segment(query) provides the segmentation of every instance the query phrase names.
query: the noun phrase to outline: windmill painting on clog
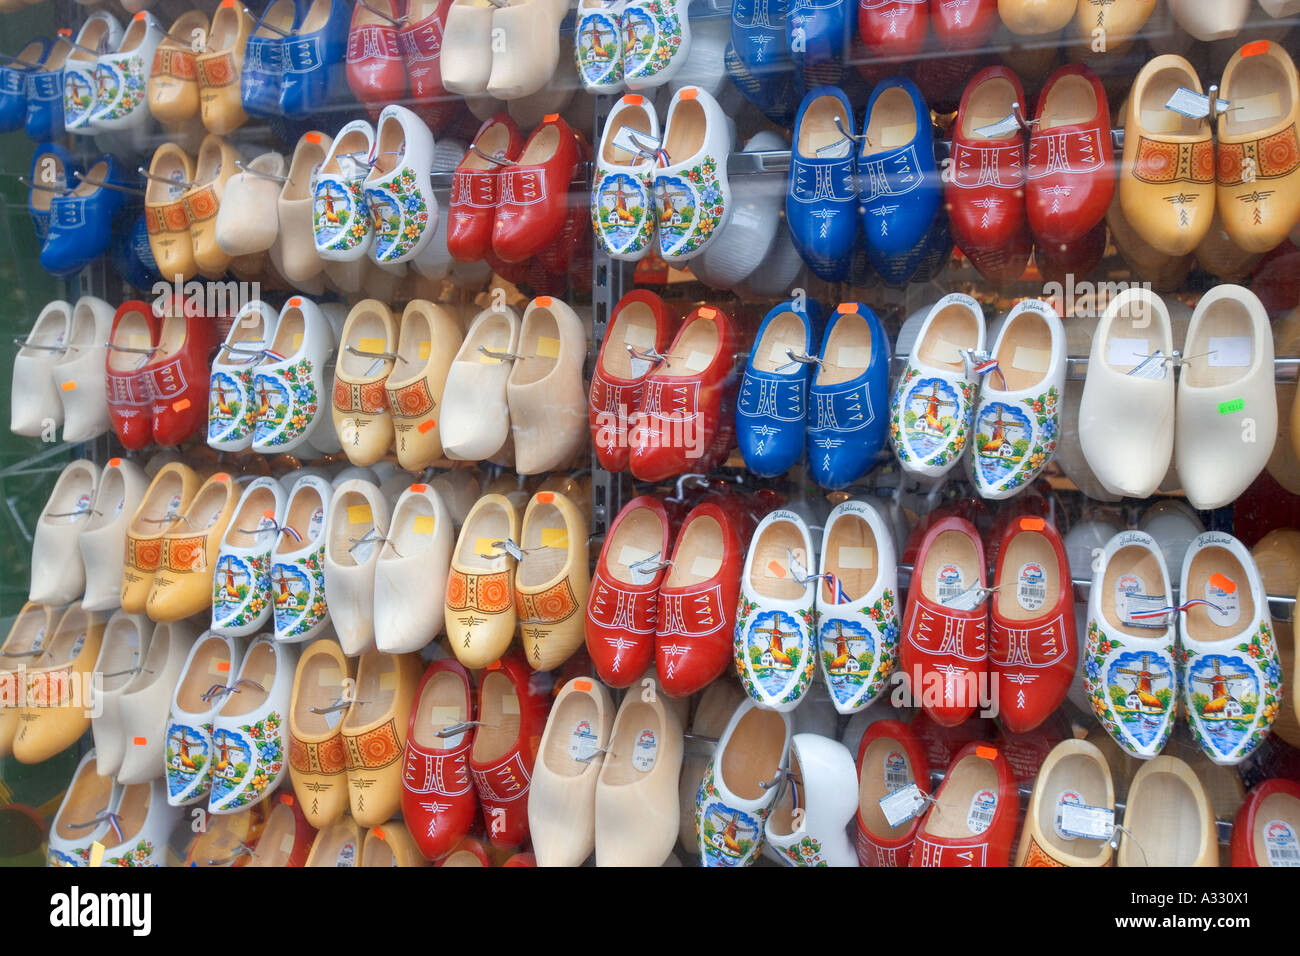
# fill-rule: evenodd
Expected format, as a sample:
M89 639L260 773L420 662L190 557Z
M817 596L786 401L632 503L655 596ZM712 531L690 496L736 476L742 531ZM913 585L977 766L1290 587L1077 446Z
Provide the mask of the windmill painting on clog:
M1240 541L1230 535L1210 531L1196 537L1186 551L1181 578L1179 620L1182 643L1181 693L1193 735L1209 759L1220 765L1235 766L1255 751L1268 735L1280 709L1282 685L1280 659L1269 610L1268 597L1253 558Z
M777 510L768 514L756 528L742 575L740 600L735 627L735 659L741 681L748 694L761 705L780 711L793 710L811 685L816 659L813 636L816 630L814 581L811 576L815 553L806 523L795 511Z
M596 239L612 258L628 260L640 259L651 248L655 235L657 212L653 180L657 156L654 149L659 142L660 132L657 114L651 102L639 94L628 94L620 99L611 109L605 125L596 159L591 201L591 218Z
M900 630L895 549L890 529L878 511L867 503L850 499L837 505L825 522L820 550L821 564L816 603L821 670L832 701L838 713L854 713L874 703L884 690L897 661Z
M240 662L239 646L234 639L208 632L193 643L172 699L164 730L164 772L167 784L167 800L173 806L183 806L207 797L211 783L213 764L212 730L215 717L229 693L228 683L233 681Z
M608 4L605 0L579 0L574 29L574 52L576 69L583 87L590 93L616 93L622 88L624 71L623 32L620 6Z
M657 205L660 252L665 260L672 262L688 259L703 251L725 226L731 211L731 190L727 179L726 166L734 137L734 124L710 94L696 86L686 86L677 91L670 103L664 128L663 148L669 164L654 171L655 200Z
M982 310L975 299L957 292L940 299L929 312L917 336L906 366L891 401L890 439L895 452L905 471L931 477L941 477L953 467L967 447L977 391L963 356L963 349L984 350L985 328Z
M1125 531L1111 538L1102 552L1093 577L1088 604L1085 646L1083 653L1085 689L1099 722L1125 752L1145 760L1161 752L1172 730L1177 681L1175 669L1175 633L1169 610L1172 599L1163 553L1154 539L1142 531Z
M288 740L285 716L290 706L297 656L296 649L273 640L270 635L263 635L252 643L244 657L238 678L231 682L232 692L214 720L213 738L214 758L209 807L211 813L232 813L261 801L277 787L287 771L285 756Z
M270 347L277 319L276 311L260 299L246 304L236 318L223 344L214 358L209 384L208 445L220 451L236 451L250 448L257 419L258 408L253 395L254 369L265 357L262 350Z
M669 81L683 66L690 46L691 28L687 14L688 0L630 0L621 15L624 77L628 89L636 90L659 86Z

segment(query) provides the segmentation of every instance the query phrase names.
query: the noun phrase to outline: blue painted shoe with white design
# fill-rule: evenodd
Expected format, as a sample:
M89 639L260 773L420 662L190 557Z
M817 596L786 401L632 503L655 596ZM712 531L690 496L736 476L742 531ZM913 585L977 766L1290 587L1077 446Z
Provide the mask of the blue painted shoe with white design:
M64 72L67 58L72 49L70 38L59 35L40 67L27 71L25 88L26 100L26 114L23 126L28 137L37 142L62 138L64 134L63 99Z
M945 474L960 460L970 440L977 385L964 359L963 350L984 350L986 330L982 309L976 300L960 292L941 298L928 313L916 337L907 363L891 399L889 435L894 452L905 471L935 479Z
M621 98L610 110L595 159L595 177L591 194L591 220L596 240L612 258L628 261L639 260L652 248L656 235L657 210L654 195L655 150L661 140L658 117L651 102L638 94L630 94Z
M904 77L894 77L874 86L868 105L863 130L865 138L858 156L859 186L864 230L868 246L884 256L903 256L920 245L932 223L942 197L941 182L934 155L934 141L929 109L916 85Z
M49 207L49 231L40 255L40 265L48 272L61 277L74 274L106 251L112 239L115 220L127 203L126 194L121 190L81 181L70 193L54 197ZM137 180L115 156L105 154L93 161L86 175L90 180L112 183L124 188L132 187Z
M280 785L288 769L288 718L298 654L296 648L275 642L266 634L251 642L243 658L238 677L230 681L232 691L213 721L213 747L215 754L208 810L215 814L234 813L261 802Z
M1210 531L1197 536L1186 550L1181 576L1179 624L1183 648L1180 686L1191 730L1202 750L1216 764L1230 766L1241 763L1264 742L1281 707L1282 679L1277 641L1273 632L1267 595L1253 557L1241 542L1231 535Z
M795 121L786 204L787 219L795 245L804 260L818 277L831 282L843 280L847 274L859 221L854 135L856 131L852 107L845 93L836 87L822 86L810 91L801 104Z
M28 204L38 242L42 246L49 234L51 205L55 197L76 187L78 183L74 173L80 169L80 164L68 150L55 143L48 142L37 145L33 156L29 181L45 188L30 187Z
M885 420L891 350L888 335L873 311L863 303L842 303L828 324L819 354L821 363L811 385L807 439L811 476L826 489L844 488L865 475L871 468L886 439Z
M165 760L164 773L167 784L167 801L172 806L185 806L206 798L210 790L214 761L212 734L214 718L225 702L241 661L240 643L235 639L214 634L209 631L200 636L191 648L173 697L164 735Z
M1098 721L1124 752L1143 760L1157 756L1166 744L1174 724L1178 691L1176 634L1172 615L1145 619L1133 615L1174 605L1165 560L1160 545L1147 533L1129 529L1111 537L1095 563L1087 609L1086 636L1083 649L1084 688Z
M856 20L856 5L843 0L791 0L787 18L787 45L797 72L805 72L809 69L842 60L848 48L850 31Z
M791 715L760 707L754 700L744 699L732 714L706 767L696 798L695 829L701 864L706 867L736 867L752 865L762 848L766 821L771 812L787 768L792 732Z
M819 654L822 672L831 699L838 713L851 714L873 704L885 691L897 661L900 626L895 546L888 523L872 505L852 498L837 505L825 523L820 550L821 563L816 602Z
M791 510L780 509L770 512L756 527L742 573L739 605L736 618L734 644L736 666L742 684L751 698L764 707L787 713L797 706L811 686L816 665L815 553L807 524L801 516Z
M312 0L293 31L283 42L283 71L279 99L280 113L289 118L305 118L326 106L335 90L341 89L348 36L351 19L351 8L342 0Z
M732 0L730 23L730 37L726 55L726 67L737 86L746 97L767 114L773 108L788 77L790 63L786 35L786 19L789 0Z
M793 467L803 457L810 379L826 311L819 302L793 300L776 306L768 313L758 330L741 383L736 405L737 441L749 472L762 477L776 477Z
M278 543L272 553L271 588L275 639L280 642L299 643L315 638L329 623L329 611L325 593L324 562L327 523L326 518L333 492L329 480L319 475L305 474L295 482L289 493Z
M974 484L981 497L1005 500L1033 481L1052 458L1060 433L1060 400L1065 380L1065 335L1061 320L1049 304L1036 298L1019 302L1005 318L991 353L998 367L984 375L975 417L972 451Z
M271 0L257 21L246 43L240 81L242 106L249 115L270 119L281 117L281 91L286 67L285 40L299 22L305 11L297 0Z
M30 40L13 60L0 65L0 132L10 132L23 128L27 111L27 95L28 77L45 62L51 50L52 43L48 38L38 37Z
M265 629L272 620L271 554L280 539L279 528L283 522L288 495L279 481L269 477L258 477L247 486L235 508L234 515L220 543L213 582L212 631L223 636L246 637Z

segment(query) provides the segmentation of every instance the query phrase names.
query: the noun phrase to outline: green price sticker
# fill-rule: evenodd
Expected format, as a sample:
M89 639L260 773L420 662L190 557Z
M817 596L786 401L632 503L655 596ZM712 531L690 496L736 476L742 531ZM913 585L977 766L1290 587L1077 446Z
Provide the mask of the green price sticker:
M1219 403L1218 408L1219 415L1229 415L1244 410L1244 399L1240 398L1233 400Z

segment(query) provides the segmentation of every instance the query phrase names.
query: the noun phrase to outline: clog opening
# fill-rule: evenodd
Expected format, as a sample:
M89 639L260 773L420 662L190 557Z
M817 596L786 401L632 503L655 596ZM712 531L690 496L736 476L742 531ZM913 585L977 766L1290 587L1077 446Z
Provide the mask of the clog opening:
M915 103L905 88L897 86L888 89L877 98L871 109L862 156L868 157L907 146L918 135L917 110Z
M1108 784L1108 772L1107 767L1089 754L1075 753L1063 757L1051 767L1045 779L1040 779L1041 797L1038 804L1037 836L1046 840L1055 851L1087 860L1096 860L1107 854L1107 842L1083 837L1068 837L1061 829L1059 818L1062 806L1067 802L1090 807L1113 808L1113 801Z
M1179 775L1168 770L1157 770L1136 781L1130 793L1124 816L1125 833L1120 845L1118 865L1125 866L1173 867L1194 865L1201 857L1203 850L1205 823L1201 815L1201 804L1187 782Z
M388 539L379 555L381 561L401 560L422 555L430 551L434 546L436 533L442 530L437 527L439 517L430 498L424 494L410 493L403 498L394 514L389 528Z
M423 749L433 751L453 750L461 746L465 736L464 732L445 738L439 738L436 734L446 728L462 723L470 717L469 688L463 676L452 670L442 670L433 674L425 684L416 707L412 738L415 744Z
M615 315L606 336L608 345L600 350L599 361L602 370L614 377L621 379L640 378L633 366L634 357L628 352L628 346L643 352L657 347L657 329L654 312L647 303L631 299ZM643 374L648 371L651 364L647 359L636 359L636 369Z
M986 809L989 814L996 813L999 796L998 774L993 762L971 753L960 759L950 770L936 796L938 803L930 809L924 820L921 831L939 838L962 839L974 837L986 831L988 827L972 828L971 823L974 816L971 812L977 799L981 797L981 807L987 806L988 794L992 794L993 804Z
M1143 75L1139 73L1138 82L1141 86L1136 103L1140 111L1139 122L1142 129L1148 132L1165 135L1202 137L1209 136L1205 119L1196 119L1166 108L1165 104L1182 87L1200 93L1201 87L1199 79L1182 60L1172 58L1147 75L1143 83Z
M395 656L376 651L367 651L359 660L356 684L356 697L343 722L343 730L354 732L365 728L389 714L395 700L399 676L398 661Z
M547 720L554 723L542 756L547 768L561 777L580 777L601 763L590 759L582 760L577 758L595 754L595 749L605 743L598 738L601 727L601 719L596 699L589 693L575 690L564 695Z
M1002 557L1003 577L1012 586L993 592L994 611L1009 621L1026 621L1039 618L1054 609L1061 597L1063 576L1068 578L1068 567L1064 573L1051 542L1041 531L1021 531L1015 534ZM1036 578L1041 578L1043 594L1028 589L1039 587Z
M338 723L338 710L328 714L314 712L335 706L343 696L343 681L347 674L346 663L325 650L329 645L323 643L320 651L307 653L302 659L296 679L293 697L293 719L295 732L315 737L329 733Z
M976 131L1002 122L1013 113L1013 105L1019 98L1013 83L1003 76L992 76L984 80L971 92L963 113L961 134L963 138L979 141L984 139Z
M688 521L678 539L672 558L673 563L663 584L663 588L684 588L705 582L717 576L721 568L725 544L722 529L716 518L706 514L701 514Z
M45 524L60 526L79 524L88 518L95 490L95 475L87 463L77 463L65 469L60 476L41 516L40 521Z
M569 540L577 537L582 529L570 527L564 511L552 503L535 503L524 525L522 546L526 554L518 566L517 579L519 585L532 588L542 586L558 579L568 567L571 554L580 554L585 561L585 550L577 546L579 542Z
M180 198L187 188L183 183L191 181L193 177L193 165L188 156L175 144L165 143L156 150L152 158L149 171L151 175L145 186L146 193L145 200L146 205L168 204ZM92 172L87 174L89 178L100 179L103 173Z
M484 678L481 689L479 719L481 724L476 733L471 752L473 762L481 765L493 763L503 758L518 741L521 726L520 703L511 680L502 671L491 671Z
M543 379L557 367L562 343L557 321L550 308L543 306L533 306L527 313L521 326L518 353L520 357L515 361L510 373L509 384L515 386L530 385Z
M1253 831L1250 835L1255 859L1262 862L1272 860L1268 830L1278 821L1287 824L1293 833L1300 830L1300 800L1288 793L1276 792L1270 794L1260 801L1255 810Z
M340 494L336 493L331 502L331 518L328 523L327 555L330 561L343 567L355 567L368 563L369 559L378 553L379 537L383 537L375 523L372 503L361 491L350 489Z
M603 136L602 162L615 166L638 166L650 160L642 153L626 149L616 143L615 138L621 130L627 129L640 136L633 135L631 140L649 146L652 126L646 105L642 104L620 108L614 118L613 124L605 132Z
M229 646L223 639L212 636L202 640L192 657L188 668L177 691L176 700L178 708L185 714L204 714L213 709L212 702L202 700L202 695L217 684L224 685L232 679L230 671L231 659Z
M698 98L686 99L679 98L674 102L667 123L667 136L663 144L669 163L674 164L686 162L703 148L706 132L706 116L703 105Z
M269 813L266 825L247 864L251 867L282 867L287 865L295 847L296 839L296 821L292 810L284 804L276 804Z
M1118 549L1108 560L1101 587L1101 609L1108 628L1133 637L1150 637L1159 631L1124 623L1128 606L1120 607L1120 594L1131 591L1142 595L1158 596L1167 601L1169 589L1154 553L1145 546L1130 545Z
M804 574L814 573L813 561L803 535L795 523L788 520L777 520L767 526L751 545L751 564L748 585L758 596L772 600L785 601L799 600L806 593L807 587L795 580L791 564L797 562L804 567Z
M1052 334L1046 318L1037 311L1026 309L1013 316L1002 330L996 356L1005 384L1005 392L1017 392L1034 388L1046 380L1052 361Z
M772 373L780 371L789 371L793 363L789 353L803 354L807 347L804 321L797 313L787 310L772 317L756 347L752 363L755 370Z
M99 814L108 809L114 784L113 776L99 776L96 760L92 759L82 765L70 786L65 804L59 812L54 831L60 839L71 841L89 840L103 825L93 828L76 825L90 822Z
M792 747L789 754L790 776L787 786L782 789L773 809L771 817L771 829L776 836L788 836L796 831L795 810L807 810L807 803L802 769L796 748Z
M1260 351L1250 313L1244 302L1232 296L1223 296L1212 302L1199 316L1189 334L1185 349L1188 358L1180 373L1180 382L1194 388L1214 388L1239 382L1249 376L1257 363ZM1243 338L1250 358L1245 364L1229 364L1238 360L1219 354L1219 349L1232 344L1240 344ZM1216 348L1215 339L1237 340L1235 343L1224 342Z
M1057 127L1087 123L1097 117L1098 105L1095 89L1085 76L1077 74L1065 74L1050 87L1041 115L1039 130L1043 131Z
M871 327L866 318L858 313L840 313L836 319L822 353L823 364L818 367L814 377L814 386L828 386L844 383L862 375L870 364L873 342Z
M1186 590L1182 600L1204 599L1221 608L1217 611L1200 604L1188 609L1184 616L1183 636L1202 642L1220 641L1233 637L1252 625L1255 617L1255 606L1250 579L1240 560L1226 548L1211 546L1196 551L1188 570Z
M268 641L258 641L251 649L242 663L238 679L233 683L234 689L228 696L219 716L232 717L248 714L265 704L276 678L277 662L273 646Z
M106 628L102 650L95 669L102 674L102 691L107 692L118 691L126 687L134 677L133 670L140 661L142 646L142 637L132 617L123 615L112 618Z
M1239 136L1261 133L1281 124L1295 109L1295 68L1289 69L1284 53L1279 53L1280 48L1271 47L1266 55L1245 57L1237 61L1229 76L1224 77L1222 97L1231 100L1232 106L1220 119L1220 135Z
M895 739L880 736L869 744L860 762L859 789L859 806L862 820L869 832L877 838L896 840L902 837L916 825L914 820L905 821L895 826L890 825L879 803L883 797L915 780L915 772L906 749ZM928 781L918 781L923 791L928 792Z
M337 371L351 380L366 380L385 377L393 368L393 360L381 357L380 353L390 352L394 346L394 326L386 307L378 302L355 309L350 316L344 339L344 348L340 349L337 358Z
M111 338L112 343L130 348L149 348L153 343L149 319L141 310L133 309L122 314L118 319ZM110 349L108 353L108 371L123 372L135 371L148 361L152 356Z
M663 713L664 702L660 698L654 705L639 699L625 704L619 710L600 776L600 785L604 787L629 785L645 779L658 763L658 749L664 741L665 731Z
M858 601L874 587L881 569L878 567L879 543L869 523L860 515L845 513L836 519L829 533L823 557L823 571L834 575L850 603ZM823 578L820 582L822 603L833 604L835 600L830 579Z
M125 847L132 847L136 839L140 835L149 813L152 796L152 786L147 783L126 786L124 790L116 812L121 838L117 845ZM113 835L111 830L105 839L110 839Z
M480 503L469 517L463 529L457 549L456 560L461 567L474 571L500 570L508 566L506 552L495 547L495 542L503 541L511 536L512 530L508 503L496 501Z
M853 121L840 98L832 95L822 95L813 100L805 110L802 121L797 132L797 143L796 150L799 155L811 158L842 158L851 155L854 141L844 135L853 130ZM836 125L837 118L840 125Z
M740 719L726 744L719 763L720 784L727 791L745 801L757 801L765 798L768 792L759 783L773 779L780 771L781 759L786 746L787 725L779 712L751 706Z
M920 573L920 583L922 594L931 602L942 603L944 598L950 598L963 591L983 584L983 571L976 546L968 534L960 530L950 529L942 532L933 539L926 553Z
M327 143L309 141L306 134L298 142L293 155L287 179L280 197L282 201L301 201L310 199L312 195L312 183L316 170L324 160Z
M629 566L648 560L661 560L666 557L664 544L665 524L658 512L646 507L639 507L625 513L620 517L611 537L606 552L603 566L617 582L630 585L641 583Z
M720 341L720 331L714 319L694 313L674 340L666 359L653 370L655 375L667 377L695 377L707 369L715 360Z

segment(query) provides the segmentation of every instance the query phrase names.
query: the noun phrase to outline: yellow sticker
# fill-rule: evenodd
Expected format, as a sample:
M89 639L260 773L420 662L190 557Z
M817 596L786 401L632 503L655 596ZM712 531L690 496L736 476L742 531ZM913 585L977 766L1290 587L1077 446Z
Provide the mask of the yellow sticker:
M431 342L427 340L420 342L418 348L418 358L422 360L427 360L431 353Z
M379 686L381 691L392 691L396 689L397 681L397 675L396 671L385 671L380 674L379 681Z
M558 358L560 343L558 339L547 337L539 337L537 345L537 354L539 357Z
M371 523L373 519L371 508L367 503L347 507L348 522L353 525L360 524Z
M412 531L417 534L432 534L436 526L436 518L431 515L419 515L414 518L412 526Z
M292 338L293 346L293 350L296 351L300 348L303 338L303 333L299 332L300 333L294 333Z
M543 528L541 535L541 542L543 547L558 549L568 549L568 544L567 529Z
M481 364L499 364L504 360L495 356L480 352L478 355L478 362Z
M386 343L384 339L371 337L362 337L359 342L358 347L362 352L380 353L386 351Z
M89 863L89 867L101 867L105 851L105 846L100 842L96 841L91 844Z
M503 549L496 547L495 542L500 539L496 539L489 537L477 537L475 540L475 552L482 555L489 555L496 556L498 552L504 554Z

